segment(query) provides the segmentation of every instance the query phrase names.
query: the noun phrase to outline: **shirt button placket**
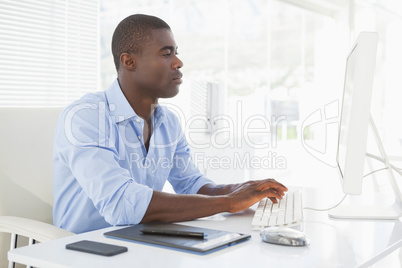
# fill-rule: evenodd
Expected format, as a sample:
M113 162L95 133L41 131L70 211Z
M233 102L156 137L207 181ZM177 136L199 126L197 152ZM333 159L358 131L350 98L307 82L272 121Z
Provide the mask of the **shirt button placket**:
M138 118L137 119L136 117L135 122L139 123L142 121ZM141 141L141 136L140 135L136 136L139 138L137 139ZM140 127L139 129L141 129ZM140 124L140 125L141 125L142 124Z

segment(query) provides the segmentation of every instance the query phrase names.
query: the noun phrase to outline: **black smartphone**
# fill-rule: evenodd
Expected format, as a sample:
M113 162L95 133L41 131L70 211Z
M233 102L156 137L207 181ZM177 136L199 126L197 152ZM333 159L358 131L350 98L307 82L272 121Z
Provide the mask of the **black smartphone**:
M81 240L83 241L80 241L69 244L66 245L66 249L74 250L89 253L106 256L113 256L127 251L126 247L109 244L98 242L86 240Z

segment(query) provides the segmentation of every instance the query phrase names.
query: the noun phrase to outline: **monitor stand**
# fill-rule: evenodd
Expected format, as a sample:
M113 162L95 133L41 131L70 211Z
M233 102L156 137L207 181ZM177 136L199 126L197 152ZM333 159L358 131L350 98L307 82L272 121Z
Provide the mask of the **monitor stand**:
M377 128L370 113L370 125L374 135L375 140L381 154L381 157L377 157L369 154L366 155L384 163L385 166L388 170L388 177L394 193L395 199L393 204L389 206L368 206L346 205L341 205L329 211L329 217L337 219L348 219L371 220L394 220L399 219L402 215L402 195L395 178L394 173L393 167L390 162L388 156L385 151L380 137ZM397 172L402 176L402 172Z

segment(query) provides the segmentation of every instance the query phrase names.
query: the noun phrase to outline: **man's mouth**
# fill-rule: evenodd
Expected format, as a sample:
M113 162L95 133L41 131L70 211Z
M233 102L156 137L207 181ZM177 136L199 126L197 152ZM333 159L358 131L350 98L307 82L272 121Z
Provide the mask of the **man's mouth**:
M180 73L174 77L173 80L174 81L180 84L183 82L181 78L182 78L183 74L181 73Z
M182 78L183 74L181 73L179 74L172 79L174 80L178 80Z

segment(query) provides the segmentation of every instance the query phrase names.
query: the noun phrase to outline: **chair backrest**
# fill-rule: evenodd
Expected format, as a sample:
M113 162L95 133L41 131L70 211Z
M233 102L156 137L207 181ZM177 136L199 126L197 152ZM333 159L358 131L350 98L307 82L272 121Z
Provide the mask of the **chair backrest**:
M13 107L7 108L0 108L0 215L15 216L23 217L48 223L52 223L53 191L53 173L52 162L54 133L57 120L62 108L21 108ZM4 241L4 234L0 235L0 259L2 259L4 250L8 250L10 241Z

